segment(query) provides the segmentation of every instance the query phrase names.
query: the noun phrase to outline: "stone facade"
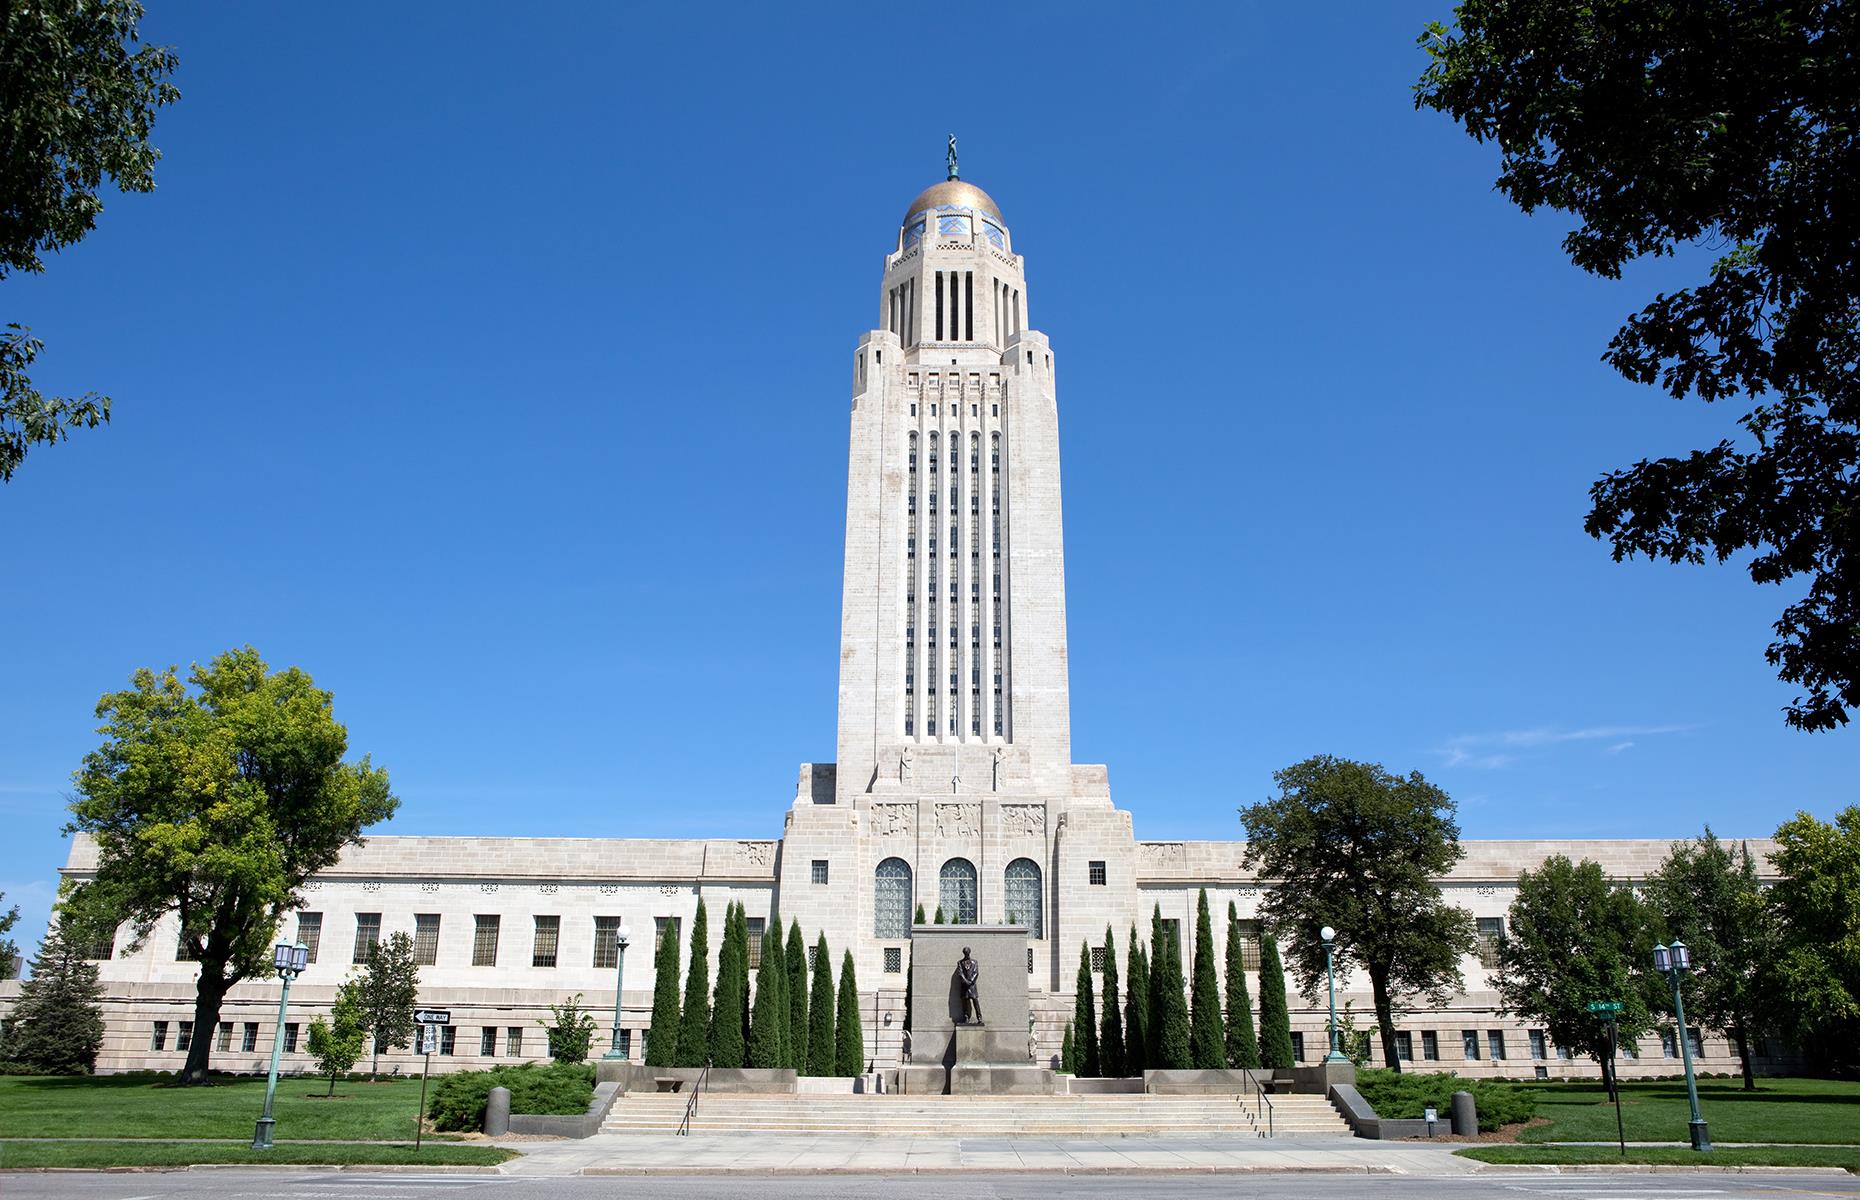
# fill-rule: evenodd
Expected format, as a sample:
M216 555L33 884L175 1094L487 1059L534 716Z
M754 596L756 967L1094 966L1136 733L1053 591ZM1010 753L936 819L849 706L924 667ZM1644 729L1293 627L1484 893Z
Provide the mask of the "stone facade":
M1040 1056L1057 1059L1080 949L1114 930L1124 959L1132 926L1147 934L1153 906L1178 925L1187 962L1197 890L1208 889L1220 961L1228 901L1255 922L1263 885L1242 868L1242 842L1137 841L1131 813L1113 807L1106 767L1071 762L1057 402L1053 349L1027 322L1027 270L991 197L954 178L926 190L911 206L883 268L879 326L859 339L853 362L836 764L804 764L778 838L678 840L373 837L308 886L283 935L319 927L316 959L291 994L298 1038L287 1037L286 1065L308 1067L300 1030L332 997L370 932L423 931L422 1004L450 1008L454 1022L436 1064L449 1068L545 1057L545 1006L578 993L595 1009L613 1011L615 970L595 932L623 919L633 933L619 1007L632 1058L639 1060L650 1015L655 927L677 928L681 952L699 899L707 904L713 963L727 903L738 900L773 936L797 919L809 947L824 932L835 962L850 948L856 960L869 1057L881 1068L897 1064L914 913L943 907L952 922L1025 926L1025 985ZM170 920L132 951L125 931L101 971L109 996L102 1070L172 1069L182 1062L182 1025L192 1019L193 966L175 959L176 932ZM1589 1064L1564 1062L1519 1022L1499 1017L1483 963L1467 960L1467 991L1445 1009L1402 1017L1418 1061L1477 1074L1593 1074ZM1642 878L1669 850L1666 841L1476 842L1443 886L1449 898L1485 920L1503 920L1518 872L1555 853L1594 859L1620 879ZM276 981L239 986L225 1005L215 1066L261 1071L271 1046ZM1309 1006L1293 1014L1308 1063L1323 1055L1323 1014ZM81 880L94 868L95 846L76 838L63 874ZM1650 1038L1627 1074L1676 1070ZM1702 1069L1731 1069L1726 1044L1708 1037ZM1340 983L1359 1012L1369 1007L1364 980ZM405 1070L416 1060L399 1052L386 1062Z

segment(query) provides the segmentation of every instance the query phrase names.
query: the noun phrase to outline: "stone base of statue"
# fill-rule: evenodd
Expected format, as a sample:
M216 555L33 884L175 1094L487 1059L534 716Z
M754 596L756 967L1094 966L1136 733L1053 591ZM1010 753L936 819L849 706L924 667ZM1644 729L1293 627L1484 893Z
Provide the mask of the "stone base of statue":
M918 925L912 930L912 1031L913 1065L899 1070L899 1089L908 1094L1009 1095L1044 1095L1058 1092L1056 1072L1030 1062L1028 1049L1027 930L1022 926ZM983 1021L968 1021L964 992L955 974L966 947L979 968L976 993Z

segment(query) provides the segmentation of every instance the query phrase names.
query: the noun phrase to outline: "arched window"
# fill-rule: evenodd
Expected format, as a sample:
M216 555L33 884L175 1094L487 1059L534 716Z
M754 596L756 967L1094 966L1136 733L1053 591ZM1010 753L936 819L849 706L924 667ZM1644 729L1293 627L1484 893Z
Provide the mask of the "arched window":
M874 937L886 939L902 939L910 936L912 893L912 872L908 863L901 858L889 857L879 863L875 871L874 920Z
M1025 924L1030 938L1043 938L1043 906L1042 873L1038 864L1028 858L1017 858L1008 864L1004 878L1004 910L1007 924Z
M973 924L978 922L978 903L977 872L972 863L962 858L953 858L941 867L939 902L947 921L954 924Z

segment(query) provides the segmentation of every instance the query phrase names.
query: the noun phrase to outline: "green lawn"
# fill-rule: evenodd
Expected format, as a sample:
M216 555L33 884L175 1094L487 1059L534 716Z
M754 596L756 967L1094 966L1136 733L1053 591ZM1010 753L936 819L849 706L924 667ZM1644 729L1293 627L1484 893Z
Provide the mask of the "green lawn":
M89 1077L0 1077L0 1129L7 1137L196 1138L250 1139L263 1106L265 1079L224 1077L205 1087L177 1087L167 1075L139 1074ZM413 1137L420 1093L420 1080L405 1078L377 1083L345 1082L338 1084L335 1099L323 1099L328 1080L285 1078L279 1082L274 1108L278 1143L312 1139L399 1141ZM452 1135L432 1135L450 1141Z
M315 1165L494 1165L514 1156L514 1152L496 1147L429 1144L416 1151L411 1144L278 1144L272 1151L254 1151L240 1142L184 1143L143 1141L101 1142L0 1142L0 1170L51 1167L92 1169L123 1166L169 1167L208 1163Z
M1840 1167L1860 1174L1860 1148L1797 1146L1783 1146L1717 1149L1708 1154L1695 1152L1686 1147L1639 1148L1630 1146L1625 1158L1613 1147L1563 1147L1510 1145L1490 1145L1456 1151L1457 1155L1493 1164L1649 1164L1727 1167L1732 1166L1813 1166Z
M1740 1080L1699 1080L1700 1105L1714 1142L1860 1144L1860 1083L1800 1078L1759 1079L1756 1092L1743 1092ZM1532 1085L1539 1098L1537 1114L1551 1123L1522 1130L1520 1142L1611 1141L1617 1137L1615 1111L1598 1082L1573 1082ZM1621 1088L1627 1141L1687 1142L1688 1105L1684 1080L1628 1082Z

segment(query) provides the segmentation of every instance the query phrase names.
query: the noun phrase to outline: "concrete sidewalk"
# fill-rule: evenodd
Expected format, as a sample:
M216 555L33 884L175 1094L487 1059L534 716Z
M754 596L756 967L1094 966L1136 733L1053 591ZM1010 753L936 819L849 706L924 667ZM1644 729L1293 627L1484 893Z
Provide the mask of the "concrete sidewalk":
M732 1174L945 1172L1162 1173L1295 1172L1458 1176L1479 1173L1483 1164L1452 1156L1450 1145L1397 1145L1350 1138L1303 1138L1274 1141L1255 1138L1127 1137L1096 1139L877 1137L853 1135L757 1135L710 1133L684 1137L666 1134L605 1134L573 1141L500 1143L525 1153L500 1168L503 1174L526 1176L641 1174Z

